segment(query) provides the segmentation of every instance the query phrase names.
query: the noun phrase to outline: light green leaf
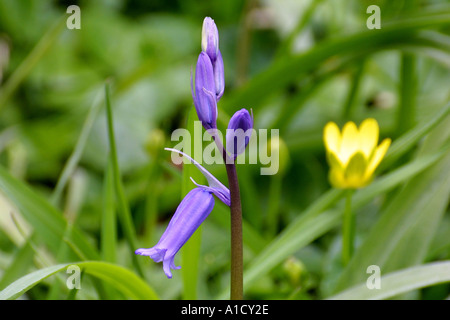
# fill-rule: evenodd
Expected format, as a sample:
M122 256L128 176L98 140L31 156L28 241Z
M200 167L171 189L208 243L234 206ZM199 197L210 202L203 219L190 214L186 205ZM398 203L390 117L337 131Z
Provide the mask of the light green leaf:
M22 182L11 176L4 168L0 167L0 190L6 197L10 201L15 205L20 213L31 226L33 226L34 232L38 234L49 248L55 253L59 250L59 244L63 241L67 227L67 222L63 217L62 213L49 204L47 200L33 191L26 185ZM72 231L66 240L71 246L83 254L88 259L98 259L98 254L85 235L74 225Z
M381 289L369 289L366 283L361 284L351 288L329 298L332 300L372 300L387 299L414 290L446 282L450 282L450 261L443 261L417 266L390 273L380 278ZM370 277L369 273L364 276Z
M131 299L158 299L157 295L151 287L131 271L123 267L109 263L97 261L87 261L85 262L60 264L35 271L17 280L0 292L0 300L9 300L16 299L33 287L52 275L64 270L69 266L74 265L80 266L80 271L93 276L104 281Z
M293 56L278 60L266 70L256 76L239 90L224 98L222 106L225 111L229 111L237 105L251 106L255 108L262 103L267 100L268 96L283 88L303 74L309 71L317 70L321 64L331 58L335 60L350 56L354 59L372 54L386 49L410 47L431 46L432 39L422 39L418 37L416 31L423 28L450 25L450 14L446 12L433 12L421 17L416 17L388 24L384 24L382 29L372 32L368 30L343 38L335 38L317 45L309 51ZM360 48L356 53L353 48ZM443 45L435 44L439 47Z
M134 251L138 248L135 229L133 222L129 205L125 193L118 161L118 156L114 129L113 112L110 97L110 84L108 81L105 85L105 98L107 115L108 133L108 137L110 149L110 155L109 153L112 169L112 179L114 184L115 192L117 198L118 216L122 225L129 249L130 254L134 265L140 275L143 275L142 267L140 261L134 253Z

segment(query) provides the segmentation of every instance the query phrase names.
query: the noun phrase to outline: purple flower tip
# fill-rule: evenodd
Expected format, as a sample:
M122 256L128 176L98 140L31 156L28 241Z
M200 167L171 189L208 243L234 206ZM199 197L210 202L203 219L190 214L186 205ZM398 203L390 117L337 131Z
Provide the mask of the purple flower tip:
M232 117L229 122L228 127L226 134L226 148L228 152L232 154L235 158L244 151L250 140L252 134L253 128L253 114L251 114L245 109L241 109L235 113Z
M217 27L213 19L209 17L205 17L202 28L202 37L201 46L203 52L207 53L213 63L214 63L218 54L219 48L219 36Z

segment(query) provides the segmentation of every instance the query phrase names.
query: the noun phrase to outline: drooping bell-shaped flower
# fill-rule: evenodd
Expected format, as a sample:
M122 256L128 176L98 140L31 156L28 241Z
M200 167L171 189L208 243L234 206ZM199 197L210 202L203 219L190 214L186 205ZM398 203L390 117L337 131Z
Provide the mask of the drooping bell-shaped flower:
M330 166L329 179L333 187L346 189L350 188L354 189L363 187L371 182L375 170L378 166L386 153L392 140L386 137L377 147L379 136L379 126L375 119L370 118L363 121L358 129L354 122L346 122L341 133L337 125L333 122L328 122L324 129L324 141L326 149L327 159Z
M214 206L214 198L211 192L199 187L190 191L182 201L178 207L161 238L154 247L146 249L139 249L135 251L136 254L149 256L156 262L163 262L163 268L164 272L168 278L172 278L171 269L179 269L180 267L174 265L174 259L176 254L211 212Z
M180 267L175 266L174 259L176 254L211 212L215 202L213 194L227 205L230 206L230 194L228 189L210 173L196 161L184 153L176 149L166 148L166 150L177 152L188 158L202 173L207 179L209 186L205 186L199 185L193 181L198 187L190 191L181 202L163 234L158 242L154 247L137 249L135 253L141 255L149 256L156 262L163 262L163 270L168 278L172 277L171 269L179 269Z
M229 122L228 127L226 134L226 149L229 154L235 158L240 154L243 153L250 140L252 134L253 128L253 116L245 109L241 109L235 113L232 117Z

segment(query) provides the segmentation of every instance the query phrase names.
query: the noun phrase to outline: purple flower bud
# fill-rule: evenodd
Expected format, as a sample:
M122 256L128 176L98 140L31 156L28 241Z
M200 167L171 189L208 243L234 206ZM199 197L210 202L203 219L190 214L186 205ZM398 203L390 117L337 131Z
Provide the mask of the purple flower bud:
M224 92L225 85L224 72L224 65L222 57L220 50L219 49L218 54L216 60L213 66L214 78L216 91L216 98L218 102L220 98L221 98Z
M154 247L146 249L142 248L135 251L136 254L149 256L156 262L163 262L163 270L168 278L172 278L171 269L179 269L181 266L175 266L174 262L174 258L176 254L211 212L214 206L214 198L212 194L209 190L200 187L191 190L181 202L159 241Z
M217 114L216 87L213 68L211 61L205 52L201 52L198 59L195 75L195 96L191 78L191 89L195 107L199 119L202 123L203 127L207 130L212 128L216 128Z
M205 17L202 28L202 39L201 43L202 51L206 53L210 58L212 63L214 64L219 50L219 36L217 27L213 20L209 17Z
M236 158L240 154L244 151L250 140L253 129L253 116L245 109L241 109L235 113L232 117L229 122L228 127L226 134L226 148L228 152Z

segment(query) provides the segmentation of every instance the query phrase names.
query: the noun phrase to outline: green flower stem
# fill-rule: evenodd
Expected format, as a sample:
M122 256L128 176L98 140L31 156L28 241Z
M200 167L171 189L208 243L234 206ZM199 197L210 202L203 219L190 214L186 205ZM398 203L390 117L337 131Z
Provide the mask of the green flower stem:
M348 189L346 192L346 199L343 224L342 232L343 236L342 243L342 256L343 266L347 265L350 260L353 253L354 244L355 224L355 219L352 210L351 206L352 198L354 191L353 189Z
M230 300L243 300L243 248L242 225L242 210L239 186L235 163L231 164L226 164L226 168L229 184L231 203L230 207L231 217L231 280Z
M229 183L230 198L231 228L231 266L230 289L230 300L243 300L243 246L242 223L242 208L239 185L237 174L235 161L231 159L227 153L216 131L211 133L218 148L221 152L225 163L228 181Z

